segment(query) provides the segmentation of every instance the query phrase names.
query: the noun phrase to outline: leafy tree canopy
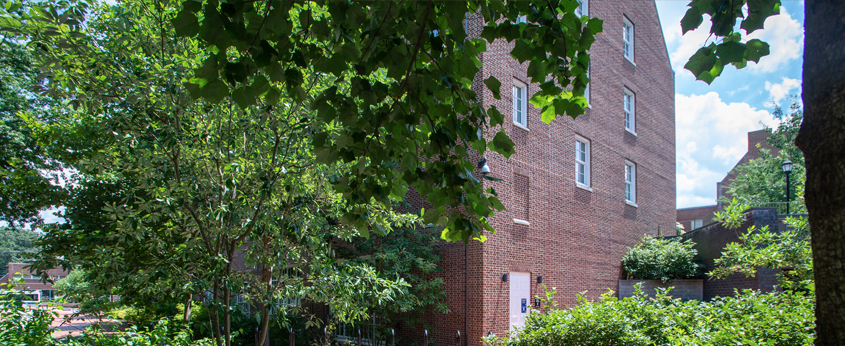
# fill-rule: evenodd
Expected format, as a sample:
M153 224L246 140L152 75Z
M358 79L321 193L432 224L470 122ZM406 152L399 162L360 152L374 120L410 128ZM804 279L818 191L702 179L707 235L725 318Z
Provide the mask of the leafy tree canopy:
M762 157L750 161L737 167L732 172L738 174L727 187L726 192L740 203L755 206L766 203L787 201L786 181L782 168L782 163L789 159L793 163L792 172L790 176L790 191L789 200L796 202L790 204L790 213L806 213L806 208L803 202L806 173L804 155L795 145L795 138L803 120L803 114L800 104L792 97L792 103L787 113L780 107L776 107L774 113L775 117L781 120L780 125L770 133L766 142L778 151L758 148ZM778 213L786 213L785 208L780 208Z
M8 270L8 263L23 262L27 260L37 251L37 247L33 245L33 241L37 238L38 234L35 232L27 229L2 227L0 230L0 277L7 274Z
M61 203L64 192L57 185L59 164L45 153L43 144L37 141L19 113L25 111L32 111L34 116L43 116L43 109L56 106L49 103L48 99L28 91L29 85L35 82L37 73L32 64L32 59L28 50L20 43L12 37L4 35L0 39L0 222L8 222L13 226L18 223L29 223L39 221L38 212ZM12 15L16 15L20 8L7 1L0 1L0 7L8 7ZM5 24L0 21L0 28Z

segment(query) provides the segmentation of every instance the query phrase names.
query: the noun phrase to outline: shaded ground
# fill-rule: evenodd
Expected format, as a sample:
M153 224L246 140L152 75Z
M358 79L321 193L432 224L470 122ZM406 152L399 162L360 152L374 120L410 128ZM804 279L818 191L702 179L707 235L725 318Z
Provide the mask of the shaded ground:
M71 318L72 315L78 311L72 308L66 308L63 310L58 311L59 315L53 322L51 325L54 329L52 336L55 338L63 338L69 336L78 335L89 326L95 324L99 324L105 330L112 330L121 326L121 321L112 319L98 319L93 316L79 316Z

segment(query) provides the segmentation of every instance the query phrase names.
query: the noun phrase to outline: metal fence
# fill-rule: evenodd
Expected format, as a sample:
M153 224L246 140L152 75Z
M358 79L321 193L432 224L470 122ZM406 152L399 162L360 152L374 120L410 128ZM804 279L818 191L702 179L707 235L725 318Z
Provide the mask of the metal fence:
M360 329L357 330L357 339L352 342L348 340L334 340L329 333L327 328L323 328L323 333L322 340L318 340L319 344L328 345L333 341L356 346L366 346L365 340ZM378 344L383 342L383 346L395 346L395 333L394 329L390 329L389 336L384 340L375 340L369 341ZM295 346L296 334L295 329L291 328L289 330L289 346ZM429 334L428 330L424 330L421 336L422 345L429 345ZM454 346L461 346L461 335L460 331L456 331L455 341Z
M776 208L778 214L782 215L787 214L807 214L807 210L805 204L799 200L800 201L782 202L756 202L748 203L749 207L756 208Z

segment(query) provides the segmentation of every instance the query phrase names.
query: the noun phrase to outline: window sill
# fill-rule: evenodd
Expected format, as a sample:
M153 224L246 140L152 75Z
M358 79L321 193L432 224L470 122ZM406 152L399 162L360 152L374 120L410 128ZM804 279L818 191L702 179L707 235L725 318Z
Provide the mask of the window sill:
M576 187L590 192L593 192L593 190L590 186L579 183L576 182Z
M636 64L630 57L626 56L623 55L627 61L629 61L632 65L636 66Z
M625 203L630 206L637 208L638 208L638 205L635 203L628 200L626 200Z
M528 221L514 218L513 221L515 224L519 224L528 226L531 224Z
M636 137L637 135L638 134L630 129L626 128L625 129L626 131Z
M526 131L530 131L527 127L527 126L521 124L516 122L513 122L514 126L515 126L522 129Z

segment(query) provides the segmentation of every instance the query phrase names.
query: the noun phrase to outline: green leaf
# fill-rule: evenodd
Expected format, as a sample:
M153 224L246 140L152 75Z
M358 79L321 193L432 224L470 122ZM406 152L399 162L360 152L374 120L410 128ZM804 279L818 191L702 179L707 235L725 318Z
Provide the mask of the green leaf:
M532 47L525 41L521 39L517 39L514 48L511 52L511 55L521 63L531 59L534 57L534 52Z
M176 32L176 34L180 36L191 37L195 36L199 31L200 27L196 15L192 12L185 9L179 11L176 17L172 19L172 23Z
M229 88L222 80L216 79L206 84L200 91L200 95L208 101L212 103L217 103L223 100L227 96L229 95Z
M501 99L500 91L501 83L498 79L491 75L490 77L484 80L484 83L493 94L495 99Z
M554 104L550 104L542 109L541 116L541 121L542 121L548 124L556 118L555 108Z
M514 148L515 144L513 142L505 132L504 130L500 130L494 137L492 141L488 145L490 149L502 155L506 158L509 158L514 152Z
M184 9L194 13L199 12L202 8L202 2L197 0L187 0L182 3L183 10Z
M706 71L711 70L716 62L717 56L712 52L715 48L715 44L711 44L710 46L700 48L689 60L684 66L684 68L691 71L696 76Z
M750 61L759 62L759 59L762 57L770 54L770 48L769 44L765 42L758 39L753 39L746 42L747 49L745 52L745 59Z
M740 28L745 30L747 35L764 27L765 20L769 17L780 13L780 0L750 0L747 2L748 10L748 15L741 23Z
M697 28L701 25L703 21L703 17L702 12L698 9L694 7L688 9L684 16L681 20L682 34L684 34Z
M732 41L728 41L717 45L716 50L716 54L722 62L727 63L741 62L744 58L745 53L747 46L741 43Z
M232 93L232 98L240 107L245 109L255 103L255 97L252 92L248 92L247 87L242 87L235 89Z
M494 106L496 105L492 106L488 109L487 113L490 117L490 126L496 127L494 126L500 125L504 123L504 115L500 112L498 110L496 106Z

